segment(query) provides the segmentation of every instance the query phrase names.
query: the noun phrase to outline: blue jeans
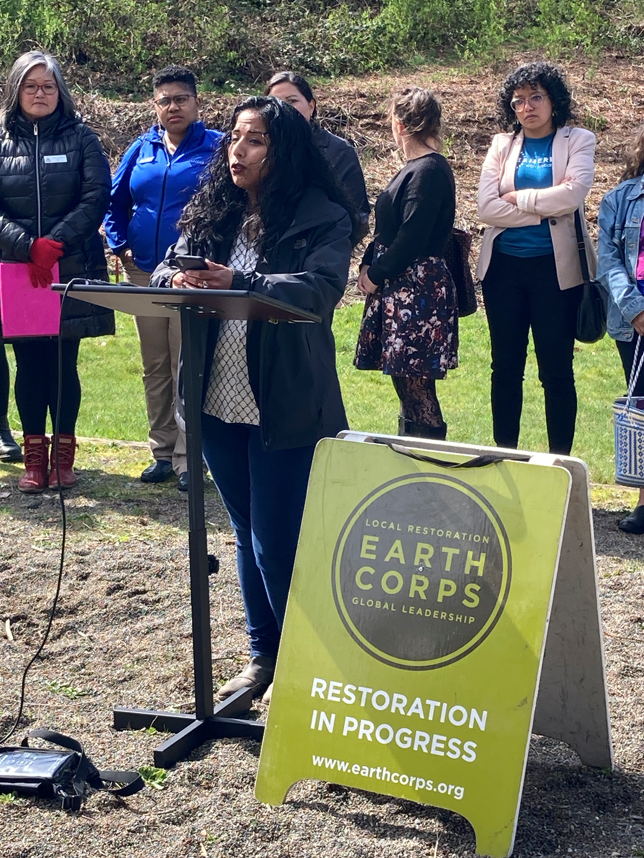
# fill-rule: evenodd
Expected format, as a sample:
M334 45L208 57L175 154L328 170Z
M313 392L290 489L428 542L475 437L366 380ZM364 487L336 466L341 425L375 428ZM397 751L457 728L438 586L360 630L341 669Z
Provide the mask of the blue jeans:
M265 451L262 446L259 427L225 423L213 416L202 414L203 454L229 515L236 537L238 571L250 640L250 656L276 657L286 607L314 448L309 446L272 452Z

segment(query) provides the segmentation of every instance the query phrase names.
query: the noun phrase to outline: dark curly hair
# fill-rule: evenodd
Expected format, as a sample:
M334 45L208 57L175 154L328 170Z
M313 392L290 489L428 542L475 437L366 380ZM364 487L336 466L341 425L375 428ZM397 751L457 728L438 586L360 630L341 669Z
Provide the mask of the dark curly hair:
M313 140L310 126L301 114L290 105L273 96L252 96L235 107L221 145L220 153L211 163L201 185L184 210L178 225L191 241L203 248L235 235L247 208L248 196L245 190L234 185L230 171L228 152L232 132L240 113L246 110L256 110L266 124L268 139L267 163L269 168L258 189L259 214L262 226L261 253L269 253L279 238L291 224L297 207L306 189L310 187L320 187L331 200L343 206L355 224L356 220L352 206L336 183L326 160Z
M511 105L515 90L528 86L534 88L539 85L548 93L553 109L553 123L555 128L563 127L567 122L574 118L572 108L572 98L563 72L558 66L542 61L538 61L519 67L506 78L499 92L497 104L499 112L499 122L502 128L506 130L512 129L516 132L520 130L521 126Z

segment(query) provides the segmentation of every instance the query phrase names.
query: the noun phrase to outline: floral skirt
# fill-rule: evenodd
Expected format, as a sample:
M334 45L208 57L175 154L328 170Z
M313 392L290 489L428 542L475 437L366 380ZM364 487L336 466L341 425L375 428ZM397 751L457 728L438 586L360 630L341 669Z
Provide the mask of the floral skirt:
M386 281L382 288L367 296L354 361L356 368L364 370L380 370L387 375L440 379L445 377L447 371L458 367L458 318L455 287L444 259L436 257L418 258L396 280ZM376 244L374 259L381 255L385 248Z

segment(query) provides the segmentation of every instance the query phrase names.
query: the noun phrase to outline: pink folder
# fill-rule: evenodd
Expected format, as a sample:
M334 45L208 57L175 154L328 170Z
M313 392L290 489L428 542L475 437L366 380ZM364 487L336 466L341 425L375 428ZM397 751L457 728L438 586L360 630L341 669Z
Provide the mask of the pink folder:
M33 287L30 280L27 263L9 262L0 262L0 308L3 335L5 339L20 337L57 336L59 332L61 305L60 295L52 292L50 288ZM52 270L54 284L59 281L59 267L57 262Z

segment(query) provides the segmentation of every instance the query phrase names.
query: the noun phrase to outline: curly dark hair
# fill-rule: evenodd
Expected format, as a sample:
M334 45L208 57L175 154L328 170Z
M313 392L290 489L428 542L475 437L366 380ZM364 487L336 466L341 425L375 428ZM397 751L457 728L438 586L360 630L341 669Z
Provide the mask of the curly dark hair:
M257 197L262 228L261 253L269 253L279 238L291 224L297 207L307 187L317 187L323 190L331 200L343 206L356 225L353 207L336 183L327 161L313 140L310 126L301 114L290 105L273 96L252 96L236 106L228 123L219 154L211 163L201 185L184 210L178 226L195 244L205 247L235 235L247 207L248 193L234 184L230 171L228 152L232 132L240 113L246 110L255 110L265 122L269 139L267 157L268 170L258 189Z
M515 90L528 86L534 88L540 85L547 93L553 106L553 123L555 128L563 127L567 122L574 118L572 108L572 98L563 71L556 65L543 61L539 61L520 66L506 78L499 92L497 104L499 112L499 123L503 129L519 131L521 126L511 105Z

